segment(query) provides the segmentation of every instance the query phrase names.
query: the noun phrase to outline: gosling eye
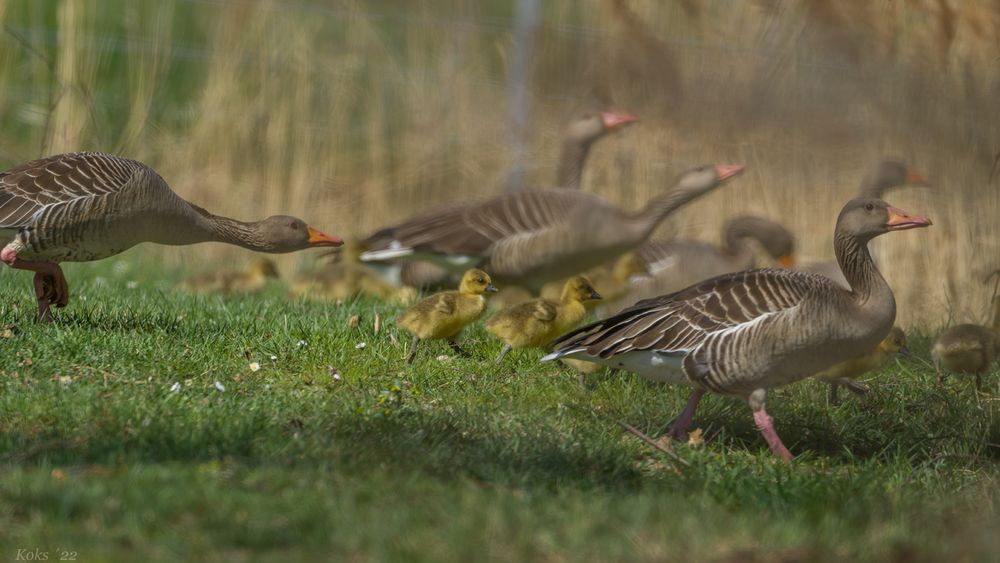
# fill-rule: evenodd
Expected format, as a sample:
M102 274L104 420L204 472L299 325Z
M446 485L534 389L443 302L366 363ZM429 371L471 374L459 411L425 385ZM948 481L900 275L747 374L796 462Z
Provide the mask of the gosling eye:
M478 283L483 284L485 283L485 280L482 278L478 278L477 281Z

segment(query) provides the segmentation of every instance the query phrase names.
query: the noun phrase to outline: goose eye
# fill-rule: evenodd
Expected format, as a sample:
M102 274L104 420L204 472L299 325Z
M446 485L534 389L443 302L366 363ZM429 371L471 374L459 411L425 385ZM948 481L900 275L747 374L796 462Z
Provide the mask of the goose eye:
M299 225L298 223L293 221L294 222L289 223L289 227L293 229L299 229Z
M875 207L876 206L872 203L869 203L865 205L865 209L868 211L873 211Z

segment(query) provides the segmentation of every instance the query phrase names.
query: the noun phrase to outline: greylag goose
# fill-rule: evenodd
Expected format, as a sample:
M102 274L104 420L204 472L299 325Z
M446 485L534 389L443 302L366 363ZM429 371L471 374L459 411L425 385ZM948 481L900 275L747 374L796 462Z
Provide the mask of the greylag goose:
M787 462L793 457L782 443L765 408L767 389L806 378L831 366L871 351L890 331L896 314L893 294L872 261L866 246L871 239L886 232L929 226L929 219L909 214L876 199L860 198L848 202L839 215L834 236L836 256L853 289L845 290L823 276L785 269L752 270L719 276L672 294L642 301L612 316L568 333L553 343L554 351L541 359L546 362L568 356L638 373L647 379L688 385L695 388L686 406L669 431L674 436L683 436L690 424L696 408L705 391L744 398L750 405L755 422L773 453Z
M181 285L184 290L195 293L220 293L224 294L239 293L251 294L259 292L264 289L269 281L279 279L280 276L274 262L267 258L258 258L252 262L245 271L219 271L207 272L190 277L184 280Z
M594 143L608 134L638 121L637 117L627 113L608 111L586 113L575 118L567 125L563 135L562 147L558 161L555 182L556 187L576 189L581 186L583 173L590 150ZM399 283L413 287L422 288L433 286L439 286L447 280L450 274L458 273L432 263L420 261L408 261L398 266Z
M859 190L859 197L882 199L887 192L893 188L907 186L927 186L928 182L924 176L901 161L890 159L883 159L868 171L863 178ZM836 282L843 288L850 288L836 261L824 260L804 263L798 266L800 269L828 277Z
M866 373L880 368L890 361L898 354L908 358L910 354L906 345L907 341L904 331L898 327L893 327L889 333L879 344L876 348L861 356L839 363L816 375L816 378L829 384L829 404L834 405L839 404L838 392L839 386L844 386L852 392L859 395L867 393L868 389L866 385L857 382L854 380Z
M484 201L441 207L398 225L378 231L365 242L369 250L361 256L363 261L378 261L401 259L419 259L432 261L453 270L478 266L489 271L498 282L522 285L537 294L546 282L569 277L617 258L645 241L660 222L683 205L715 188L744 170L742 165L707 165L692 169L682 174L673 188L655 197L637 212L626 212L597 196L576 190L554 189L533 189L507 193Z
M560 300L556 301L545 298L538 298L527 301L503 310L492 316L486 324L486 330L507 343L495 361L499 365L512 348L542 347L560 334L575 326L583 320L587 313L584 302L603 298L592 286L589 280L583 276L574 276L565 282Z
M312 247L341 245L343 241L317 231L299 219L287 216L273 216L261 221L247 223L215 215L180 198L155 171L140 162L104 153L84 152L57 155L35 160L0 173L0 228L12 238L0 252L0 259L11 267L35 272L34 283L40 319L51 320L50 306L63 307L68 303L69 292L59 262L99 260L119 253L141 242L181 245L212 241L229 243L253 250L273 253L288 252Z
M950 372L975 375L976 389L982 389L982 374L988 371L996 360L1000 351L1000 295L994 295L991 305L991 323L987 326L972 324L960 324L941 333L934 341L931 352L933 362L940 381L944 379L946 373Z
M486 301L484 294L497 291L489 275L478 269L470 269L464 273L457 291L453 290L438 292L419 301L401 313L397 320L397 324L413 336L409 353L406 358L407 364L413 361L419 341L430 339L445 339L451 348L458 353L465 354L455 341L465 326L479 319L486 310Z
M753 216L740 216L729 220L723 225L721 247L699 240L652 240L640 246L637 251L641 259L646 263L650 276L636 281L628 295L630 302L657 295L673 292L703 280L727 273L745 270L760 266L754 247L748 240L756 240L768 255L783 267L791 267L794 263L794 236L785 228L776 222Z

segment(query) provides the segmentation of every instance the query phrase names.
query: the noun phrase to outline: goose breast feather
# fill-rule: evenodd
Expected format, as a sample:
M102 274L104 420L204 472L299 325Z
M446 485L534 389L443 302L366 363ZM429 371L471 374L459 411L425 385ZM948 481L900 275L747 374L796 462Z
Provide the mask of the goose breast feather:
M576 354L615 367L626 367L651 379L664 379L660 371L671 365L682 372L684 382L725 394L745 395L758 388L777 386L806 377L835 363L837 358L815 353L803 354L799 352L820 341L841 350L846 346L859 349L860 354L878 344L878 339L869 344L873 337L855 337L864 333L851 322L815 323L811 319L835 316L837 310L846 305L847 293L840 290L828 279L818 275L781 269L761 269L722 275L675 293L642 301L609 318L568 333L552 344L557 350L548 359ZM630 356L644 357L645 371ZM891 319L884 333L891 328Z

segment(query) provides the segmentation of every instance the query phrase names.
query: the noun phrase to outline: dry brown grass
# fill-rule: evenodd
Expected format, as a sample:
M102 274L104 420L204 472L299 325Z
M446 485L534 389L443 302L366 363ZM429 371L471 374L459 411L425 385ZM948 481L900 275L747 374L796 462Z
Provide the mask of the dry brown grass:
M988 185L992 162L1000 147L994 107L1000 96L1000 4L984 1L830 2L608 0L588 3L547 3L535 61L535 156L530 173L537 183L553 178L561 125L579 109L612 105L641 115L643 123L595 148L584 187L632 208L641 204L686 166L708 162L744 162L751 168L743 178L688 208L664 230L715 240L722 220L736 213L755 213L782 221L798 233L803 256L828 257L836 211L855 191L865 168L884 155L898 156L914 164L934 180L934 188L896 192L888 198L897 206L930 215L936 222L931 230L890 236L879 244L885 272L896 290L903 323L932 323L981 318L988 291L979 280L998 256L997 187ZM215 4L157 2L155 9L129 8L124 28L152 46L130 55L125 127L109 134L88 104L103 57L90 38L100 29L100 2L64 2L58 13L60 43L52 52L60 88L44 137L48 152L92 147L119 151L153 164L181 194L220 213L246 218L280 212L296 214L339 235L358 235L430 205L498 192L507 165L504 80L511 40L510 15L475 1L358 3L242 2ZM168 70L186 65L202 76L183 101L194 117L165 127L155 120ZM171 29L194 21L203 28L205 62L170 58ZM8 40L0 57L0 80L13 81L12 65L45 66ZM206 248L164 251L169 259L184 263L222 255L245 256L236 249ZM36 155L37 141L13 141L17 154Z

